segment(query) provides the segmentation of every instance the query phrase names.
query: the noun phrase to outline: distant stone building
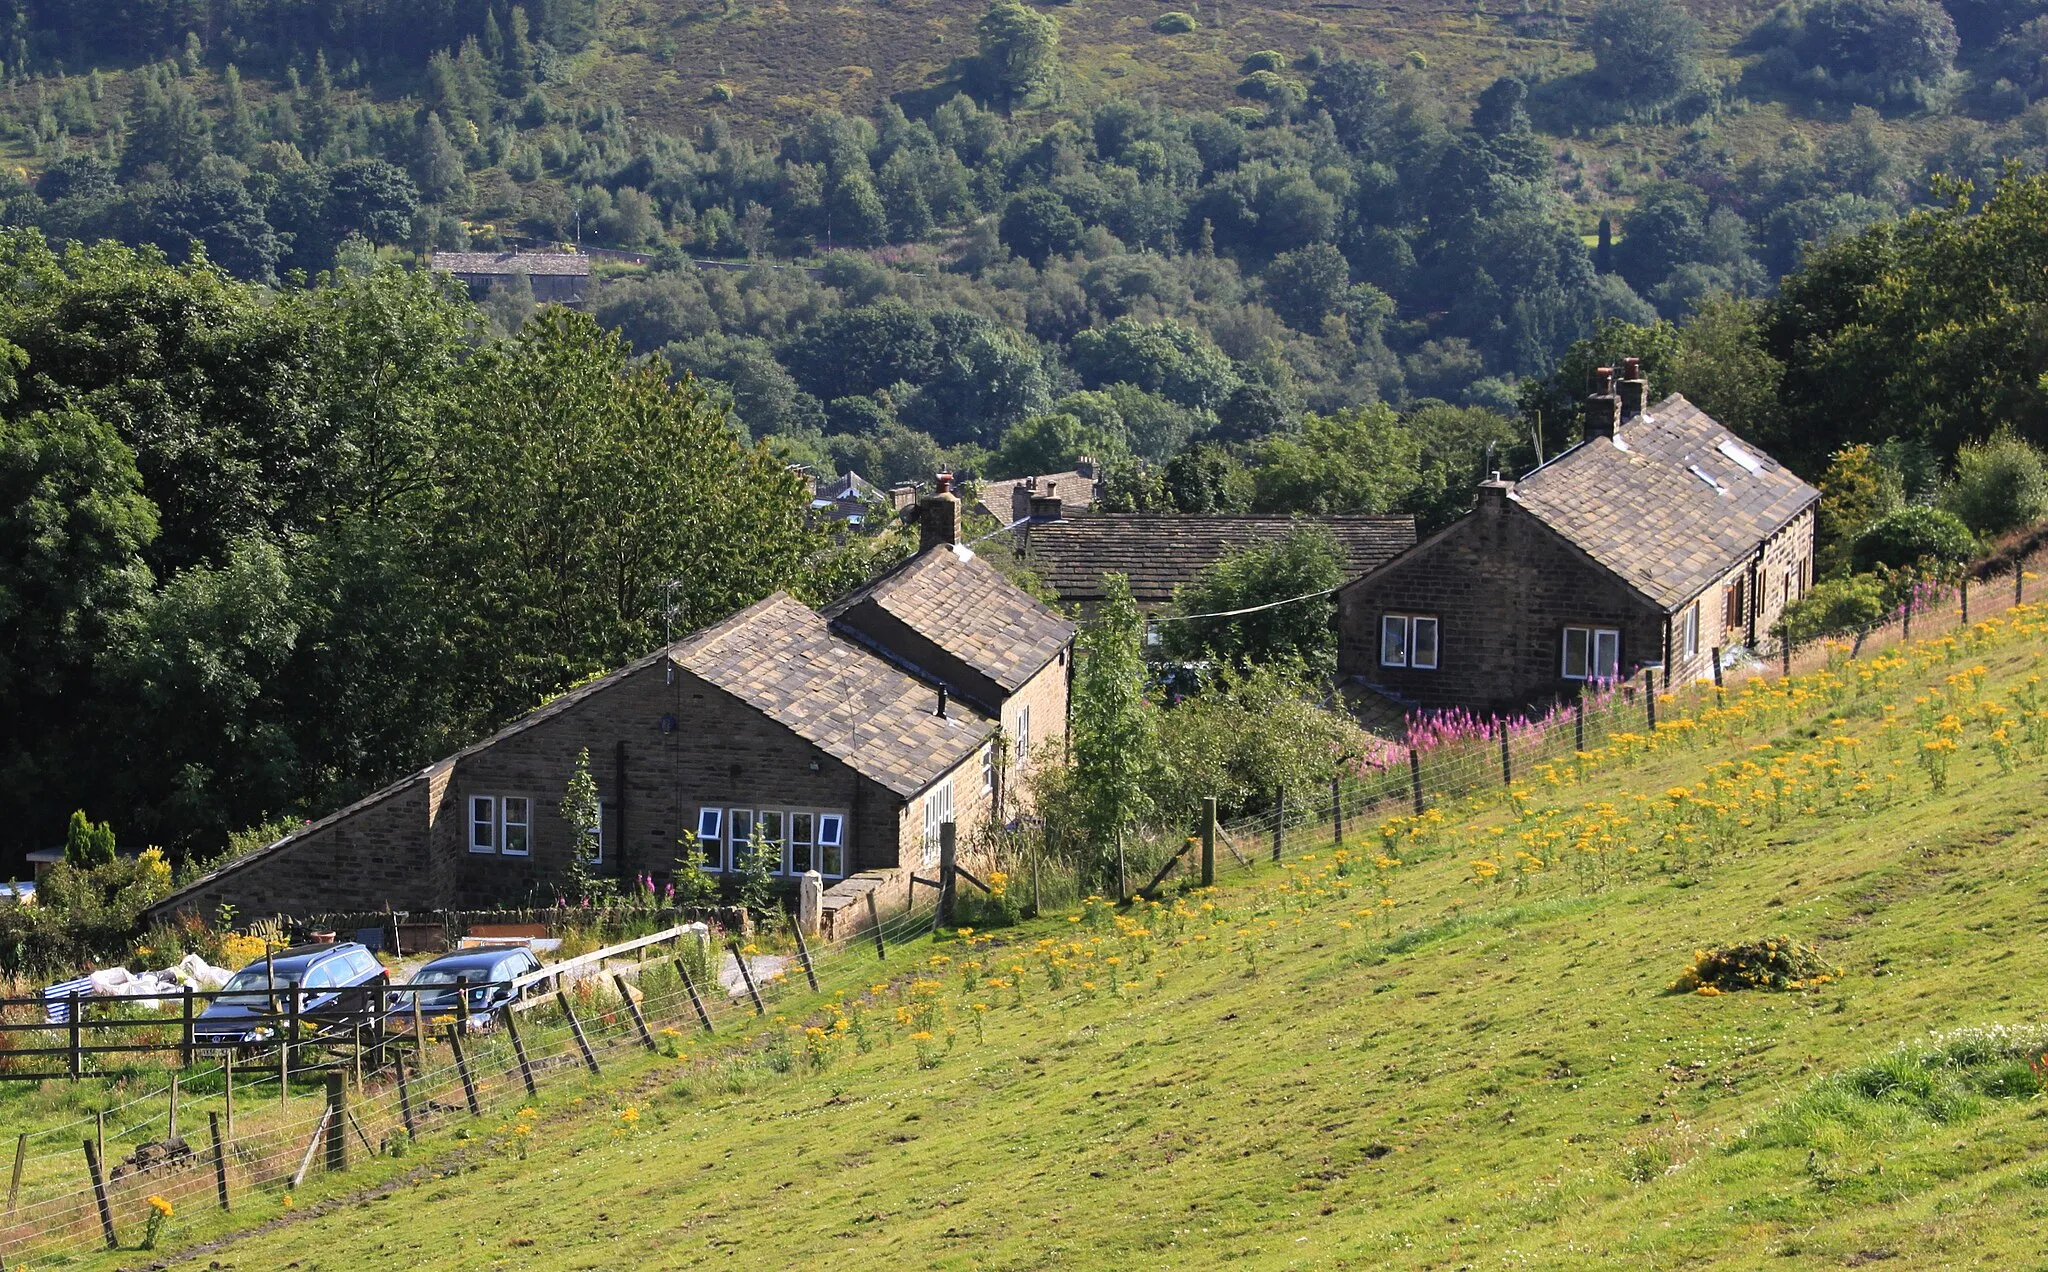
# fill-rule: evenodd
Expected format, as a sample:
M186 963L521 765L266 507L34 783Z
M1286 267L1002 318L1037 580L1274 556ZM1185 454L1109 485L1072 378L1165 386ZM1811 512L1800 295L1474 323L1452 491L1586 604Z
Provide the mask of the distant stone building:
M974 509L1006 526L1031 517L1033 500L1058 499L1063 516L1088 512L1100 496L1100 469L1094 460L1081 459L1072 471L982 482Z
M475 298L481 299L493 286L511 286L516 276L525 276L529 281L536 303L578 304L589 293L591 281L591 258L580 253L558 252L435 252L430 265L434 270L449 273L465 284Z
M1737 438L1680 395L1651 406L1637 359L1628 359L1619 376L1604 367L1580 443L1516 481L1484 481L1472 513L1339 590L1340 672L1409 706L1510 710L1574 694L1589 683L1627 679L1654 665L1671 684L1712 675L1714 650L1758 649L1784 608L1812 586L1817 491L1767 455Z
M665 880L684 867L679 840L689 831L703 846L706 870L723 875L757 852L787 881L815 868L826 880L826 929L862 922L869 891L885 911L907 904L911 871L931 872L942 824L954 823L965 860L972 860L975 829L1015 810L1019 776L1038 757L1055 754L1066 727L1074 625L1017 588L959 544L960 502L944 485L919 506L922 548L915 557L819 614L781 592L552 701L486 739L178 889L151 911L212 913L224 901L249 914L463 908L546 897L571 866L577 831L560 816L562 792L583 751L602 799L593 872ZM997 728L1009 738L1009 763L998 754Z
M1098 513L1066 520L1061 497L1035 496L1027 522L1013 534L1018 555L1063 602L1091 615L1104 597L1106 575L1124 574L1140 610L1150 615L1171 606L1176 588L1193 582L1206 567L1257 544L1277 542L1299 529L1312 527L1328 532L1340 550L1347 579L1367 573L1416 543L1414 518L1406 515L1267 516L1146 513Z

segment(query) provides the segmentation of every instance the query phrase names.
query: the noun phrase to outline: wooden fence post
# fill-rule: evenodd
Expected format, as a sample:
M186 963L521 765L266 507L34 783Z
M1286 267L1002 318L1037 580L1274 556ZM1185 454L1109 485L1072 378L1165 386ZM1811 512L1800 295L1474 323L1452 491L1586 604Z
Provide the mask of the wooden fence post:
M794 930L800 962L812 993L820 992L820 986L806 940L799 924Z
M1911 640L1911 625L1913 609L1913 597L1910 590L1905 602L1903 615L1902 636L1902 642Z
M1333 834L1333 847L1341 847L1343 842L1343 824L1341 790L1341 778L1333 775L1330 782L1331 790Z
M69 1076L75 1080L82 1077L82 1040L83 1016L85 999L78 993L69 994L68 1025L68 1062Z
M216 1113L209 1113L209 1124L211 1133L213 1165L216 1184L218 1204L223 1212L230 1211L230 1198L220 1115Z
M1961 576L1960 587L1960 617L1959 626L1969 626L1969 576L1967 571Z
M338 1071L330 1071L326 1076L326 1095L328 1118L325 1158L326 1169L331 1173L340 1173L346 1169L347 1146L346 1105L346 1087L344 1074Z
M530 1061L517 1025L517 1013L512 1011L508 1005L505 1014L505 1022L508 1034L523 1083L530 1097L537 1097L537 1085Z
M1271 856L1274 863L1281 860L1284 842L1286 822L1286 789L1282 787L1275 792L1275 817L1272 837Z
M1500 759L1503 782L1504 786L1512 786L1513 782L1511 760L1509 731L1506 723L1503 719L1500 723Z
M1410 771L1414 814L1419 817L1425 812L1425 806L1419 752L1415 747L1411 746L1408 754Z
M557 989L557 999L571 1028L573 1037L577 1043L587 1067L593 1075L602 1073L597 1059L584 1031L574 1011L566 991Z
M466 1101L473 1117L481 1117L481 1108L473 1077L461 1044L459 1026L451 1024L448 1028L447 1037L464 1091Z
M9 1187L7 1206L7 1213L11 1216L16 1212L29 1137L29 1133L21 1133L18 1138Z
M1203 799L1203 814L1201 856L1201 880L1204 887L1213 886L1215 877L1215 850L1218 822L1218 805L1216 797L1210 796Z
M190 1069L194 1064L194 1029L195 1025L194 992L190 985L182 987L181 1069Z
M765 1007L739 942L736 940L729 943L729 947L735 958L742 979L758 1015L765 1016Z
M949 820L940 824L939 892L935 920L935 928L953 926L956 895L957 830L955 822Z
M326 1136L328 1125L333 1115L331 1108L323 1111L312 1136L307 1143L299 1165L288 1181L288 1188L295 1190L300 1186L315 1154Z
M886 947L874 891L871 887L864 895L874 943L879 960L886 961ZM1034 910L1037 904L1038 872L1038 858L1034 847L1033 868Z
M659 1050L639 1006L633 999L622 973L615 972L612 977L628 1014L634 1024L644 1046L651 1052Z
M224 1088L223 1097L224 1107L223 1111L225 1127L228 1137L232 1140L234 1133L234 1111L233 1093L234 1073L233 1048L229 1047L223 1054L223 1068Z
M97 1110L95 1114L95 1140L96 1150L101 1160L104 1161L105 1155L105 1110Z
M2014 571L2014 596L2013 605L2016 607L2023 604L2024 558L2015 560Z
M408 1078L406 1056L402 1050L395 1054L401 1117L408 1139L416 1138L417 1134Z
M169 1079L169 1102L166 1139L167 1144L178 1140L178 1109L180 1090L180 1074L174 1072Z
M290 992L289 1002L287 1035L279 1049L280 1102L289 1099L289 1076L293 1049L299 1038L302 1001L299 991L295 988Z
M1585 711L1584 700L1582 694L1573 698L1575 734L1575 751L1582 753L1586 750L1585 733ZM1719 674L1717 657L1717 680Z
M1713 679L1717 691L1722 689L1724 684L1721 647L1715 646L1711 651Z
M1789 636L1780 637L1781 653L1781 677L1789 677L1791 673L1792 642Z
M118 1249L118 1245L111 1208L104 1180L100 1155L96 1152L92 1140L87 1140L82 1144L107 1249L111 1250Z
M679 957L676 961L676 966L694 1010L706 1034L714 1032L713 1024L688 968ZM879 927L877 927L877 936L879 945Z
M1656 726L1656 696L1653 669L1645 668L1643 675L1643 687L1647 727L1653 734Z

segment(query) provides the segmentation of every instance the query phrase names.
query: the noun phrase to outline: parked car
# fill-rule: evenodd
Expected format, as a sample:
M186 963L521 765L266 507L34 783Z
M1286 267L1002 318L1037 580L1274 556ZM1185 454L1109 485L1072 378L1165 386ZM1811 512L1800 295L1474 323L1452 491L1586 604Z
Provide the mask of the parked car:
M458 1015L462 983L467 983L467 1015L473 1027L488 1023L520 996L512 982L540 967L540 961L529 948L500 946L460 950L438 957L420 969L406 984L419 989L419 1012L429 1018ZM412 993L394 993L387 1028L395 1032L409 1031L413 1017Z
M238 1046L265 1041L283 1032L296 994L302 1034L375 1020L370 988L388 983L389 975L367 947L351 941L289 948L244 967L228 982L221 993L194 1022L194 1044L203 1047Z

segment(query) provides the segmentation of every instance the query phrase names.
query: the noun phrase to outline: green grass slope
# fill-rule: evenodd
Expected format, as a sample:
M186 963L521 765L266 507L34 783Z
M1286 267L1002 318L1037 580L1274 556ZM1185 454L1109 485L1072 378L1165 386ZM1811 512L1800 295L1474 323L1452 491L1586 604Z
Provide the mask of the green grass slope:
M748 1041L614 1065L603 1080L559 1080L528 1108L504 1094L474 1127L429 1135L412 1155L316 1182L287 1211L276 1191L245 1197L233 1222L265 1227L165 1263L176 1268L853 1266L1260 1266L1630 1268L2039 1267L2048 1194L2036 989L2044 979L2041 777L2048 745L2038 674L2048 616L2029 608L1966 633L1729 697L1670 704L1666 726L1534 774L1515 796L1372 826L1340 855L1305 832L1292 859L1121 917L1105 907L894 953L888 966L834 961L839 984ZM1823 973L1787 991L1669 992L1698 949L1782 936L1818 946ZM215 1238L227 1221L191 1205L174 1224L179 1243ZM67 1267L138 1266L133 1253L75 1258Z

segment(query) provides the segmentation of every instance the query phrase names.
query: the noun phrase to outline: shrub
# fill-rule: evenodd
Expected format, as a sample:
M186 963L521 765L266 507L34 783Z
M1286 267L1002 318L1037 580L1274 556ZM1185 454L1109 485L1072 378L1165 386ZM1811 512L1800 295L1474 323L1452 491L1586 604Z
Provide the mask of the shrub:
M1240 68L1242 73L1249 75L1262 71L1275 72L1285 69L1286 60L1282 54L1273 50L1263 50L1250 54L1244 61Z
M1884 611L1884 594L1879 581L1869 574L1821 581L1805 596L1789 606L1772 630L1774 635L1799 643L1831 635L1858 631L1876 622Z
M2001 430L1983 443L1963 446L1956 457L1956 471L1941 493L1939 506L1955 515L1975 533L1988 537L2031 526L2048 516L2048 467L2038 449L2006 430Z
M71 814L64 851L64 859L67 864L82 870L89 870L111 863L115 858L116 840L109 822L92 823L80 809Z
M1857 571L1871 571L1881 566L1897 569L1966 561L1975 553L1976 542L1968 526L1950 511L1922 505L1911 505L1891 512L1866 527L1855 539L1853 557Z
M1248 99L1276 103L1285 101L1298 89L1293 81L1272 70L1258 70L1249 74L1239 81L1235 89L1237 95Z
M1196 19L1188 13L1179 11L1170 11L1160 15L1150 24L1154 31L1163 34L1185 34L1194 32L1198 25Z
M1716 994L1751 989L1775 991L1815 988L1840 978L1843 970L1828 964L1815 947L1780 935L1719 949L1696 951L1693 961L1668 988L1667 992Z

